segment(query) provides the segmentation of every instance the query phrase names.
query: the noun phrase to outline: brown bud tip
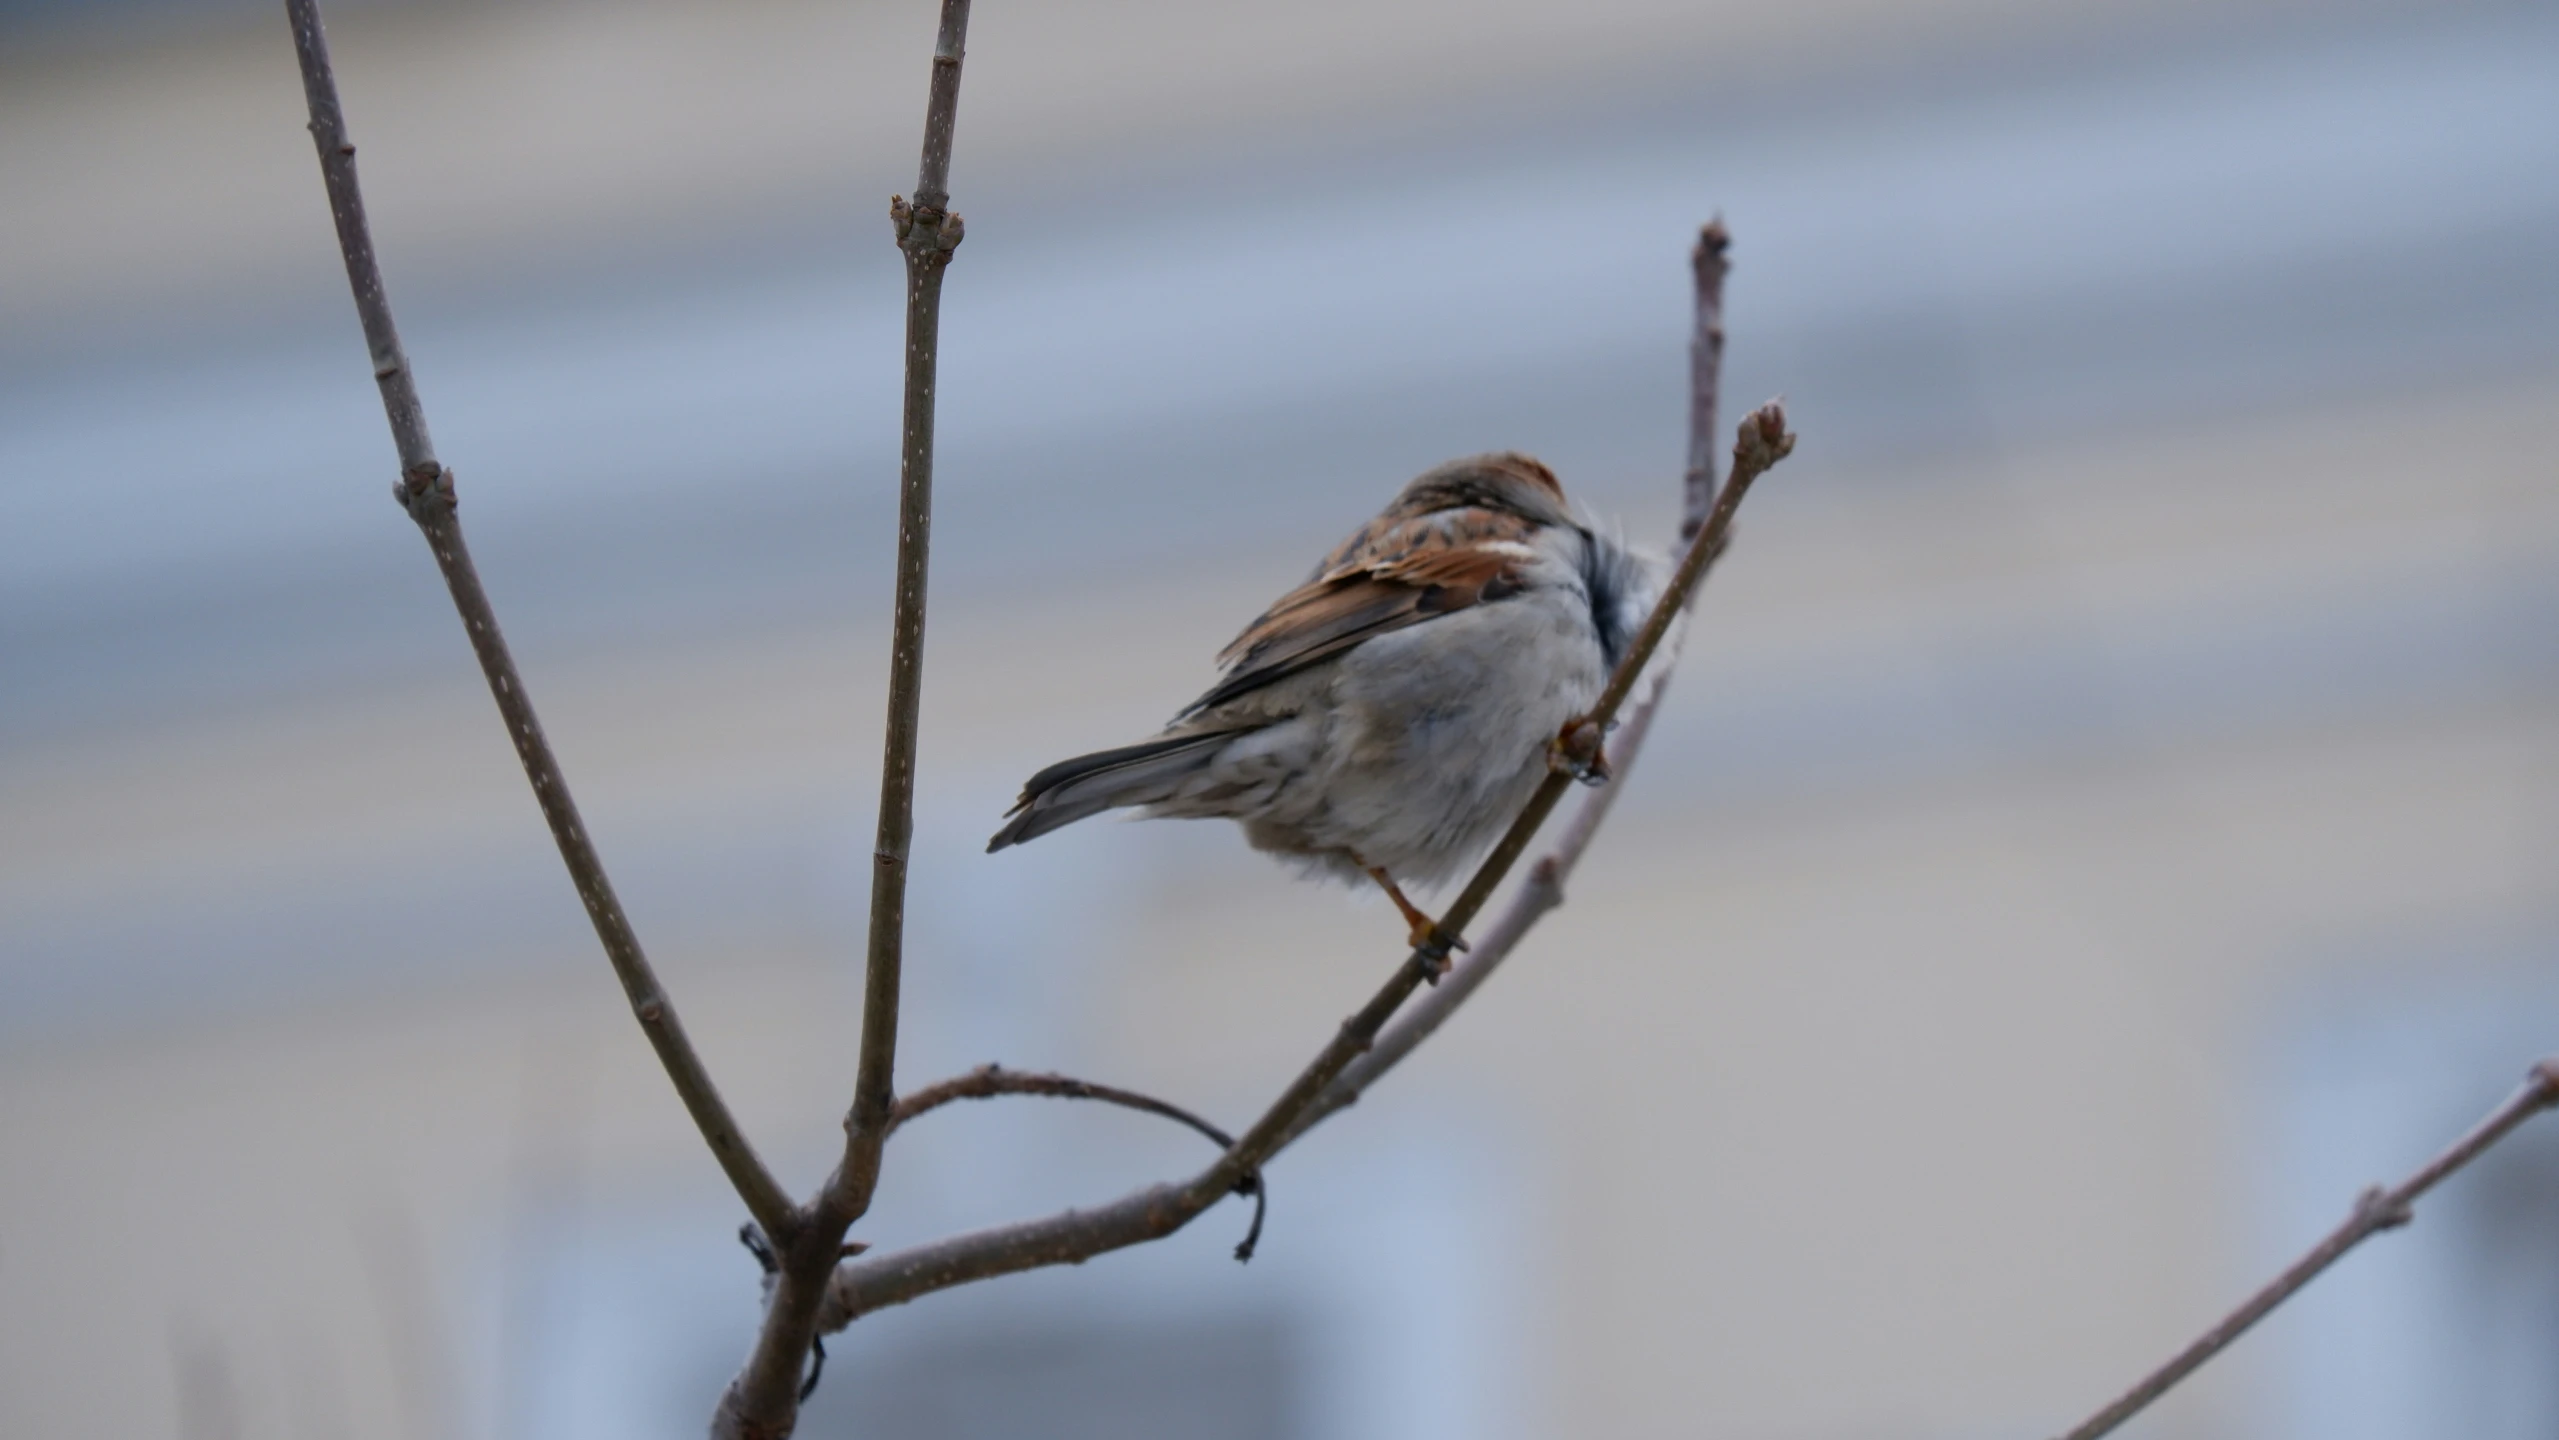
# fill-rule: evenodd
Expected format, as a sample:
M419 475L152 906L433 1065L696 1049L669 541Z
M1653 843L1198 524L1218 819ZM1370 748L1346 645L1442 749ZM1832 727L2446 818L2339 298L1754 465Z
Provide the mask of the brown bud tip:
M1701 228L1692 258L1695 265L1703 268L1723 261L1730 242L1730 235L1719 214Z
M1740 425L1734 447L1735 476L1761 473L1791 453L1796 437L1787 431L1782 402L1771 401L1745 418Z

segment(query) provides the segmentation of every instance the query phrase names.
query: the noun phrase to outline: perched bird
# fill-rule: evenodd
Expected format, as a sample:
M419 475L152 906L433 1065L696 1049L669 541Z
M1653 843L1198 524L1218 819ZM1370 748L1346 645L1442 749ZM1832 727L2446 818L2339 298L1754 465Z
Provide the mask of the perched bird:
M1376 881L1399 908L1420 946L1436 927L1398 885L1447 879L1505 830L1550 767L1595 759L1594 733L1567 759L1565 733L1593 704L1660 590L1663 566L1576 518L1551 470L1525 454L1497 453L1448 462L1411 481L1385 510L1324 559L1307 582L1282 597L1219 654L1220 679L1152 740L1061 761L1033 775L988 850L1002 850L1108 809L1143 806L1150 817L1237 819L1253 847L1297 860L1312 874Z

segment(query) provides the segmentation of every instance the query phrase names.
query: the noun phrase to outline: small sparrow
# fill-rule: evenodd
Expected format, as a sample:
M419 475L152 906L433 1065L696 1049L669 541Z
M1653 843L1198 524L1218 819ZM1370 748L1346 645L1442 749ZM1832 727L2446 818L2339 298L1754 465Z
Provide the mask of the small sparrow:
M1574 734L1660 591L1662 566L1575 518L1553 473L1530 456L1500 452L1454 461L1424 473L1220 653L1221 678L1152 740L1061 761L1033 775L988 850L1002 850L1108 809L1143 806L1148 817L1237 819L1253 847L1297 860L1312 875L1376 881L1399 908L1418 947L1435 938L1436 923L1405 896L1398 881L1428 885L1449 878L1504 831L1551 766L1597 773L1595 734Z

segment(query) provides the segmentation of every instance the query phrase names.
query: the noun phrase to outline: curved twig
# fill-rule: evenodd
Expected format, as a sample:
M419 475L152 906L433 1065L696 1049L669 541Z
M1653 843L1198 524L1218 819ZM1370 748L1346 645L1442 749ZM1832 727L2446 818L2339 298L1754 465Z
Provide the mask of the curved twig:
M899 1099L888 1127L891 1133L919 1116L957 1101L1018 1095L1098 1101L1163 1117L1184 1125L1224 1149L1235 1145L1234 1137L1189 1110L1139 1092L1053 1073L1009 1071L990 1063ZM1245 1238L1234 1248L1237 1261L1248 1262L1255 1253L1267 1213L1267 1186L1258 1170L1248 1172L1238 1179L1232 1192L1252 1196L1256 1207Z
M393 492L427 538L560 854L639 1023L700 1132L757 1224L769 1235L787 1237L799 1226L798 1211L754 1150L695 1052L612 887L531 704L462 535L452 474L436 458L408 360L397 334L369 230L349 138L316 0L286 0L316 145L342 253L402 469Z
M2115 1401L2067 1433L2063 1440L2098 1440L2156 1401L2371 1235L2412 1223L2414 1202L2440 1182L2461 1170L2539 1112L2559 1107L2559 1056L2536 1063L2523 1084L2503 1104L2432 1160L2392 1188L2369 1187L2357 1199L2348 1218L2266 1286Z
M958 1101L1020 1095L1093 1100L1154 1114L1181 1123L1224 1148L1235 1142L1225 1131L1186 1109L1141 1093L1053 1073L1010 1070L990 1063L905 1096L897 1100L889 1124L890 1133L926 1113Z

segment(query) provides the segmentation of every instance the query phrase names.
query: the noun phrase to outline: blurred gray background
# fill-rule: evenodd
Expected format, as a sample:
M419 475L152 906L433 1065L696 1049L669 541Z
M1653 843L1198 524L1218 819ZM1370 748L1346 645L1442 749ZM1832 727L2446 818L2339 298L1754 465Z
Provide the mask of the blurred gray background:
M1205 683L1216 647L1415 470L1488 447L1538 452L1592 510L1666 544L1682 457L1690 238L1719 212L1735 232L1728 401L1785 395L1803 444L1747 511L1652 747L1569 905L1439 1042L1279 1166L1262 1257L1238 1270L1232 1207L1148 1251L926 1300L848 1332L803 1433L895 1437L2020 1437L2057 1432L2180 1343L2384 1177L2409 1169L2559 1043L2559 277L2559 10L2548 3L1924 0L987 4L973 23L953 188L970 233L949 280L907 1079L985 1062L1070 1068L1246 1118L1397 956L1398 922L1374 900L1295 884L1223 826L1093 824L994 858L978 852L1023 773L1148 731ZM0 1431L25 1435L503 1437L697 1434L756 1313L736 1209L630 1023L541 828L426 554L387 494L394 469L313 166L281 7L221 0L9 0L0 44ZM390 288L492 592L606 857L712 1065L794 1189L822 1174L849 1081L891 555L900 283L884 202L913 181L931 4L369 0L328 12ZM2559 1135L2494 1156L2136 1428L2159 1437L2544 1437L2559 1428ZM1201 1159L1188 1136L1027 1100L901 1134L868 1239L889 1244L1113 1194Z

